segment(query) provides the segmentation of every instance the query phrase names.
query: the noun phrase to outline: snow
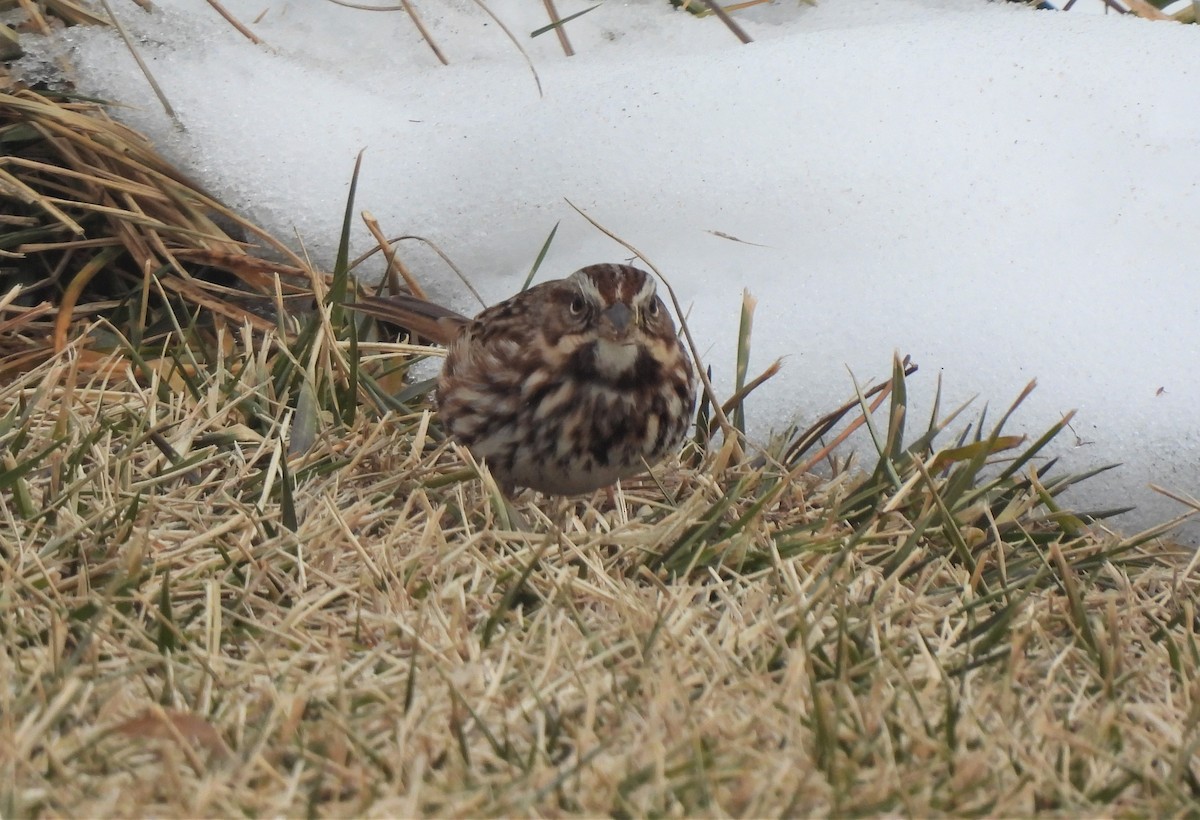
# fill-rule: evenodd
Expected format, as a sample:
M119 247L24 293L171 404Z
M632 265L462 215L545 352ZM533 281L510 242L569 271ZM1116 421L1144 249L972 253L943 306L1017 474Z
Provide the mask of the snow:
M173 127L115 33L75 27L60 35L78 68L80 90L133 106L117 111L217 194L328 264L336 244L354 157L366 149L356 207L373 212L389 235L418 234L439 244L492 302L515 292L553 225L561 224L540 276L562 276L587 263L625 259L629 254L574 213L567 199L644 252L673 281L720 385L731 384L741 291L757 296L752 371L785 356L784 372L761 389L749 412L759 439L797 418L804 425L854 394L847 368L863 382L887 377L893 351L910 354L922 369L910 381L913 421L926 415L941 373L944 409L977 394L994 420L1031 378L1040 384L1011 424L1035 437L1074 407L1080 413L1054 450L1071 473L1118 461L1125 465L1087 483L1066 498L1080 509L1138 504L1119 524L1126 531L1166 519L1183 508L1148 489L1151 482L1200 496L1195 409L1200 402L1200 290L1194 283L1200 252L1199 28L1103 13L1100 0L1080 0L1072 12L1045 12L980 0L824 0L818 7L782 0L735 13L755 43L743 46L719 21L672 10L665 0L610 1L566 25L577 55L565 58L554 35L527 36L547 21L541 2L489 0L489 7L517 37L538 75L476 2L419 2L417 7L451 64L442 67L403 12L367 12L315 0L223 0L267 44L257 47L196 0L161 0L154 14L114 4L187 130ZM478 308L446 267L418 243L405 243L401 253L439 298L469 313ZM592 0L557 0L564 17ZM372 244L360 229L356 248Z

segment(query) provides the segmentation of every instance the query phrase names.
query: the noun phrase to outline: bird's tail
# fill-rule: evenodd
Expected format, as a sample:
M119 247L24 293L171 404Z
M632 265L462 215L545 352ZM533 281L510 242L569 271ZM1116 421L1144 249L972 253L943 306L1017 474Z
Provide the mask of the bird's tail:
M457 335L459 331L469 320L457 312L411 295L401 294L390 296L358 296L355 302L344 304L348 308L397 326L438 344L449 345Z

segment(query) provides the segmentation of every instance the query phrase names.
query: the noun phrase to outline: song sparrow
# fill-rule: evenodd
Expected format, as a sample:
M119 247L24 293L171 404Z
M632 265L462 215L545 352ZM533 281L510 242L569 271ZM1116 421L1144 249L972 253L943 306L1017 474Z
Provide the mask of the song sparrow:
M449 433L484 461L506 493L525 486L548 494L567 495L591 491L636 474L680 447L693 413L697 375L650 274L629 265L599 264L583 268L567 278L544 282L485 310L472 320L432 303L411 296L363 297L351 307L394 323L449 348L436 391L438 409Z

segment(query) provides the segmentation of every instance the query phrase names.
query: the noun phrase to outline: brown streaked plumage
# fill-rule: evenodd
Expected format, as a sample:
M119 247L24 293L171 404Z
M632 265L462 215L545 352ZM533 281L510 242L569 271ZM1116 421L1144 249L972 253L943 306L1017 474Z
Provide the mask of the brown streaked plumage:
M352 308L394 323L449 348L435 395L448 432L485 462L506 492L525 486L548 494L567 495L591 491L636 474L680 447L694 408L697 375L650 274L629 265L602 264L585 267L564 279L548 281L490 307L471 320L438 305L410 296L361 298Z

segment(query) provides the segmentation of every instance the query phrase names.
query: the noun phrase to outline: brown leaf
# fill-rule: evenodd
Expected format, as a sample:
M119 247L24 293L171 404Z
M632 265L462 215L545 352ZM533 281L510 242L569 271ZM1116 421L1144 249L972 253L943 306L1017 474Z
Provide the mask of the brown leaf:
M145 710L142 714L123 723L114 729L117 733L130 737L146 739L169 739L177 741L184 741L190 745L197 746L218 757L224 757L229 754L229 750L217 731L207 720L194 714L175 710L153 707Z

